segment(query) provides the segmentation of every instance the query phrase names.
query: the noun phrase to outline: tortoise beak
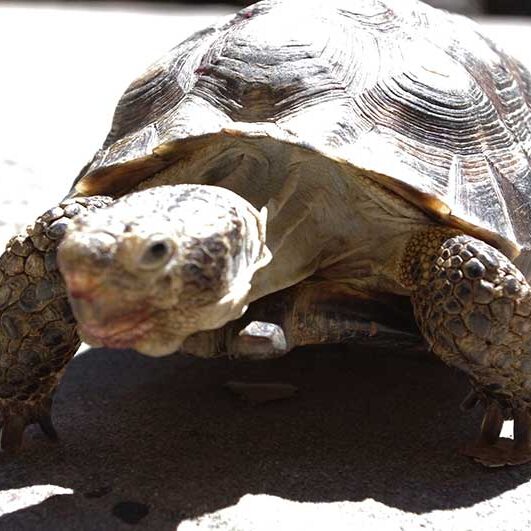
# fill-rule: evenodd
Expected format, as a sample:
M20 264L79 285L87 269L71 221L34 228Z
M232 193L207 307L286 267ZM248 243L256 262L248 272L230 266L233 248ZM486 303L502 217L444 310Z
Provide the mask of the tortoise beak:
M139 311L117 317L109 321L103 323L90 321L81 323L79 328L80 334L86 343L96 346L102 345L111 348L134 348L136 343L141 339L153 328L153 324L150 320L150 313Z
M78 271L71 272L65 271L63 275L66 285L69 299L73 313L79 325L79 332L85 342L93 346L106 346L112 348L134 348L135 343L149 331L153 325L150 321L151 313L147 307L125 307L118 291L109 287L104 287L94 276L87 273Z

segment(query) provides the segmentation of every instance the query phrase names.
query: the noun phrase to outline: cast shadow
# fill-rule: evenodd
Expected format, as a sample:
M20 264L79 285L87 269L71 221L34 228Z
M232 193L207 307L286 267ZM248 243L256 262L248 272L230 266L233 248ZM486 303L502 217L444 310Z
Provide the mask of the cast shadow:
M282 359L252 364L227 360L203 360L180 356L156 360L125 351L92 350L73 359L57 396L54 413L61 440L57 445L48 444L35 428L30 430L25 450L18 458L1 456L0 489L12 489L35 485L52 484L74 489L74 495L54 497L38 505L0 517L0 528L19 525L30 528L36 516L46 514L38 529L57 529L66 516L81 524L90 520L93 530L118 523L116 504L130 503L147 508L146 519L155 529L173 529L181 519L212 512L234 504L245 494L263 493L303 502L361 501L368 497L392 507L417 514L474 505L527 482L531 476L531 466L488 470L455 453L460 443L476 436L481 413L463 414L457 406L469 390L463 376L429 357L404 357L363 349L330 346L301 349ZM300 387L296 397L256 407L233 397L223 385L230 380L253 382L287 382Z

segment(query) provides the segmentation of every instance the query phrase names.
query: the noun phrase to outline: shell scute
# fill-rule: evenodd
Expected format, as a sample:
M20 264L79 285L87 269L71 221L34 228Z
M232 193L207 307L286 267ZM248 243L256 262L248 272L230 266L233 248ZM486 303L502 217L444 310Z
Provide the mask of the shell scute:
M111 131L102 149L76 182L77 190L85 192L98 183L99 191L130 189L139 181L183 154L192 140L205 141L216 135L267 137L311 149L333 159L367 170L367 174L444 223L459 227L493 244L514 259L521 251L525 261L531 250L531 75L520 63L502 51L470 21L434 9L413 0L394 2L390 0L338 0L327 2L311 0L312 5L265 0L193 36L181 43L129 87L118 105Z

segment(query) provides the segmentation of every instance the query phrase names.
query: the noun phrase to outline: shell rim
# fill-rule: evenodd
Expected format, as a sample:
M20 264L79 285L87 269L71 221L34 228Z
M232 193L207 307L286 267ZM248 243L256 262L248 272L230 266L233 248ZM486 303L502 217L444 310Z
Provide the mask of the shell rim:
M265 122L259 123L234 122L230 127L223 127L218 130L195 135L190 135L161 143L143 156L120 161L106 166L102 163L92 170L93 162L86 165L74 182L67 198L92 195L110 195L116 197L127 193L138 184L148 179L182 158L177 155L186 153L185 146L190 143L197 147L198 143L211 141L215 138L224 136L235 138L267 138L286 143L323 156L339 164L359 169L368 177L423 211L437 223L462 230L467 234L476 237L497 248L512 260L521 254L521 246L496 233L453 214L451 207L435 195L424 192L391 175L384 174L362 164L357 163L302 141L299 137L272 123ZM138 137L141 131L137 131L120 140ZM115 144L111 144L105 151L109 151Z

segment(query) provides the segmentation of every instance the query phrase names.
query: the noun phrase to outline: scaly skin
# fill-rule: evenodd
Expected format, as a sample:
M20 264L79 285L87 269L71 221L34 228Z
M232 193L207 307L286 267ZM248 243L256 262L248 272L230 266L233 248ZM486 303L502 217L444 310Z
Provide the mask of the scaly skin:
M26 234L17 236L11 239L0 259L0 411L2 415L2 429L1 446L3 450L14 452L20 448L24 431L27 425L37 422L50 438L55 439L56 433L51 421L52 397L67 363L75 353L80 343L76 330L76 325L67 299L63 281L56 264L56 249L71 217L89 208L97 208L109 203L111 199L100 197L66 200L40 216L33 226L28 227Z
M73 220L58 250L57 263L66 284L73 313L79 325L80 336L90 345L114 348L131 348L149 356L163 356L178 351L187 337L199 331L220 328L230 321L240 318L246 308L254 273L269 263L271 254L265 243L265 211L261 213L243 198L227 189L205 185L178 184L171 186L160 186L122 196L107 208Z
M460 368L469 375L476 395L474 401L483 403L486 409L480 437L477 442L464 448L464 453L489 466L497 466L531 461L531 450L529 438L531 394L531 289L523 275L507 257L483 241L440 228L413 235L405 251L399 274L402 283L413 289L412 301L420 328L436 354L450 365ZM515 418L515 443L499 440L499 435L504 419Z
M252 303L243 317L216 330L200 332L191 336L184 342L183 351L192 355L213 357L222 355L250 360L270 359L281 356L295 348L306 345L350 343L361 344L365 342L374 347L394 347L398 343L411 351L418 349L425 350L425 345L413 322L411 309L403 297L372 297L358 292L348 284L331 281L310 281L300 283L262 298Z
M522 275L506 257L485 243L440 226L412 235L399 265L398 280L411 291L417 320L424 335L438 355L446 362L465 371L471 379L477 395L470 402L480 401L487 407L479 441L463 449L465 453L490 466L521 463L531 460L529 408L531 404L531 289ZM38 422L49 437L56 437L50 418L52 397L66 364L77 350L79 340L62 279L57 269L55 253L69 220L85 207L100 207L112 201L104 198L86 198L67 202L41 216L25 235L12 239L0 261L2 280L0 292L0 408L3 417L2 448L13 452L20 447L24 430L29 423ZM355 311L339 312L338 319L329 320L330 305L349 308L353 299L341 289L332 295L316 286L287 293L285 299L274 297L265 307L281 321L280 326L254 320L240 333L239 323L229 323L226 328L207 334L214 349L259 358L280 355L297 345L351 339L353 330L363 334L368 323L368 332L372 335L371 323L359 318ZM498 439L503 418L515 418L515 444ZM199 355L212 351L199 345Z

